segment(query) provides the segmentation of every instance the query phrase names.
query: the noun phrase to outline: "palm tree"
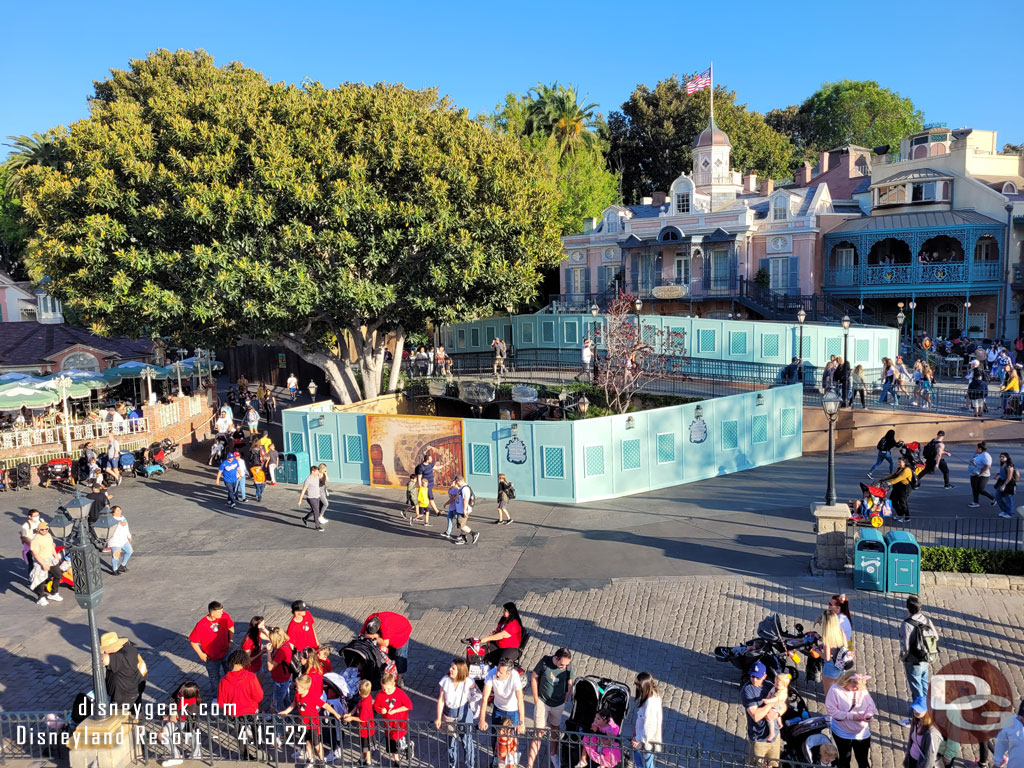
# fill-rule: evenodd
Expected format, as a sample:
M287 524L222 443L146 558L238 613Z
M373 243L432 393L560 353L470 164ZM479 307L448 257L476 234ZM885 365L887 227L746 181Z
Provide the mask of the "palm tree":
M574 86L563 86L556 82L549 86L541 84L530 90L532 100L528 109L526 127L527 133L541 132L554 137L558 142L561 154L573 153L578 145L590 145L597 141L598 137L594 129L596 125L596 103L582 103L578 96L578 89Z
M59 168L62 163L58 141L58 135L51 130L44 134L34 133L30 136L7 136L11 141L6 145L13 148L2 167L8 171L7 182L3 191L9 197L17 197L22 189L22 179L18 171L35 166Z

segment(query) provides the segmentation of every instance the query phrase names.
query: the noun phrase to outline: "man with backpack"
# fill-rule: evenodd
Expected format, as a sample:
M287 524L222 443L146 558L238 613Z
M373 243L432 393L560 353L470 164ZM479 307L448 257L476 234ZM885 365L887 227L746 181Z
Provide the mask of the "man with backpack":
M944 439L946 433L940 429L935 437L923 447L923 457L925 461L925 467L920 475L921 479L928 474L933 473L937 466L943 477L943 488L948 490L956 487L949 482L949 472L945 457L952 455L945 450Z
M455 499L456 525L459 532L455 532L454 543L458 545L465 545L471 542L475 544L478 540L480 534L469 527L468 519L476 500L475 494L471 487L467 485L462 475L456 475L454 482L458 489Z
M906 599L907 616L899 626L900 659L904 664L911 702L919 698L928 696L930 673L930 665L938 661L938 634L933 622L921 612L922 605L919 597L912 595ZM913 711L909 717L899 721L902 726L910 726L913 721Z

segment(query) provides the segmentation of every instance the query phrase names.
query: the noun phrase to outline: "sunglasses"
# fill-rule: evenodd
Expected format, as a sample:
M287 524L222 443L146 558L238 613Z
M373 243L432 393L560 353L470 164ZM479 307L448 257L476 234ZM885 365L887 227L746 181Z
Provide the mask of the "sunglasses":
M50 530L49 528L44 526L40 526L37 530L40 532L46 532Z

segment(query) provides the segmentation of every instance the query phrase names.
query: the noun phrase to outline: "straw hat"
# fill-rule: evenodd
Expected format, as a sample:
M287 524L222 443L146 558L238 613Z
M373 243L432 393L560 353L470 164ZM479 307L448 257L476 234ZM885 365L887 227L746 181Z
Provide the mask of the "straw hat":
M120 651L128 641L127 639L119 638L116 632L108 632L101 635L100 642L100 651L108 654Z

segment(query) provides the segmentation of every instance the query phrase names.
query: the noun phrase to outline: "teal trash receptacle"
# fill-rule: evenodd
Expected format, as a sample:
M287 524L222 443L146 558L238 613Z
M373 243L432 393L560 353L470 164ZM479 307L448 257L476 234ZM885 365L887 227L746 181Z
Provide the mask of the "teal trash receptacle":
M884 591L886 587L886 545L880 532L874 528L863 528L854 546L854 587L861 590Z
M304 482L310 471L310 461L308 452L283 453L281 460L281 468L283 475L284 482L294 484L298 484Z
M900 530L890 532L885 535L886 557L886 578L887 590L891 592L911 593L918 594L920 590L920 580L921 556L920 547L913 535L905 531Z

